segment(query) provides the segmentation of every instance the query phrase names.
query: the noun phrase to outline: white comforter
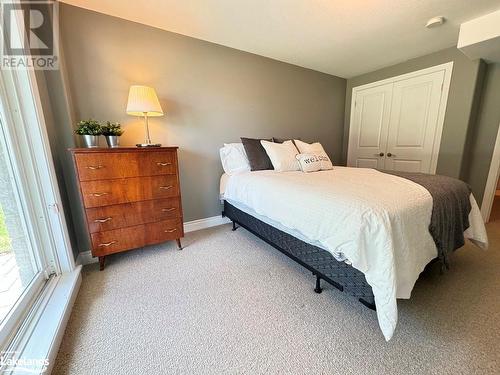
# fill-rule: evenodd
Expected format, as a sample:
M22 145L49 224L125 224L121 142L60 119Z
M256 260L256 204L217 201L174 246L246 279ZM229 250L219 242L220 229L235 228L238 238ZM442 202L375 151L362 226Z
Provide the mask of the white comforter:
M396 298L409 298L413 287L419 275L427 264L437 256L437 250L428 229L432 210L432 197L425 188L409 180L370 169L358 168L336 167L332 170L311 173L295 172L280 173L272 171L249 172L231 176L226 182L224 198L250 207L257 213L278 222L286 227L299 232L312 241L317 241L337 258L343 256L357 269L363 272L373 291L377 308L378 322L386 340L391 339L397 323L397 307ZM464 234L482 247L487 248L487 237L477 204L471 194L470 228Z

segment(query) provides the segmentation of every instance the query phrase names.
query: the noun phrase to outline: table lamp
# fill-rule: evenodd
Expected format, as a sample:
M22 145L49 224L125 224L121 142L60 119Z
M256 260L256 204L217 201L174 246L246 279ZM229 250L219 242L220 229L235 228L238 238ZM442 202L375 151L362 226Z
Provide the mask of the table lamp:
M145 135L146 133L145 143L136 144L137 147L160 147L162 144L153 144L150 138L148 122L148 117L154 117L163 116L163 112L155 91L154 88L137 85L132 85L129 91L128 102L126 111L128 115L137 116L143 116L145 125Z

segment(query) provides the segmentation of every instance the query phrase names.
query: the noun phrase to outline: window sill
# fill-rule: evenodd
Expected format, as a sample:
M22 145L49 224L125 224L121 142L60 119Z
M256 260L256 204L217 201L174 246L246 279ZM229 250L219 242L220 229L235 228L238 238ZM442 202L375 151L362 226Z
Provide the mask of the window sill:
M38 300L35 304L25 324L14 339L8 350L13 359L18 360L19 365L6 371L2 368L5 374L15 374L19 372L26 373L28 368L30 373L49 374L52 368L75 300L81 283L81 266L77 266L72 272L62 274L49 280ZM21 367L25 368L23 372Z

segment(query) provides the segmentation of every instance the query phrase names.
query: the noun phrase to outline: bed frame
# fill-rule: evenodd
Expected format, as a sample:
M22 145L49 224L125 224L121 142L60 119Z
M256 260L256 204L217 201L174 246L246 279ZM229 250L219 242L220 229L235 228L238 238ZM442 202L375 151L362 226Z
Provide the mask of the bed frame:
M317 294L322 292L321 284L321 280L324 280L338 289L347 293L357 298L364 305L372 310L376 310L372 288L367 282L363 273L344 262L339 262L327 251L307 243L264 222L224 201L224 210L222 215L228 217L233 223L233 231L236 230L238 225L246 229L298 263L313 273L316 278L316 285L314 290Z

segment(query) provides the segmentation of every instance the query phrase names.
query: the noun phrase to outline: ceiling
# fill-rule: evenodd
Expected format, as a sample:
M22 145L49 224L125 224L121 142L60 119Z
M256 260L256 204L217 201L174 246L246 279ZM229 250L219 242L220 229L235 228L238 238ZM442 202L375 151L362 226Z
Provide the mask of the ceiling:
M61 0L66 3L241 50L338 76L348 78L449 47L456 46L460 23L500 9L500 0L181 0ZM448 20L443 26L432 29L423 27L428 19L439 15L445 16Z

